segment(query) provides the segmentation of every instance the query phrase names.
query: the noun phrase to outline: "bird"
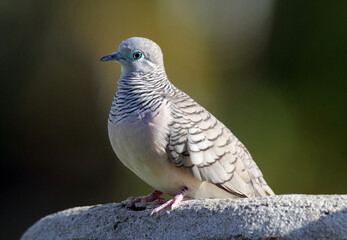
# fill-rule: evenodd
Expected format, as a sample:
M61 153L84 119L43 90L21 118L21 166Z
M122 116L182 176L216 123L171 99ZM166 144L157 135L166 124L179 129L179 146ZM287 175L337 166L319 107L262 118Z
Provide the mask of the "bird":
M174 86L169 80L165 71L162 51L159 45L149 39L141 37L132 37L122 41L117 51L103 57L99 61L115 61L121 65L121 73L108 118L108 133L110 142L114 151L121 162L141 179L155 189L151 194L143 197L132 197L128 207L133 206L138 202L151 202L156 200L162 204L154 209L150 214L155 214L167 208L175 209L182 200L189 199L222 198L247 198L271 196L275 194L265 181L262 173L246 148L233 134L227 127L188 95ZM170 200L166 200L160 197L164 193L174 197Z

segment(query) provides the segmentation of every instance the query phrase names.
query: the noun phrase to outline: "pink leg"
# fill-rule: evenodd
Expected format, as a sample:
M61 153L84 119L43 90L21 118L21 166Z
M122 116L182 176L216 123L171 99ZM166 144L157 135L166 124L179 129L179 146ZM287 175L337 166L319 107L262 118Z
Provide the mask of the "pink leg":
M184 198L184 197L188 192L189 190L186 186L185 189L184 187L180 193L179 193L173 198L169 200L165 203L156 208L152 211L150 215L152 215L159 212L168 207L171 205L171 210L175 209L178 205Z
M167 200L160 197L163 193L161 191L155 190L150 194L146 196L142 197L131 197L126 200L130 200L130 203L127 204L127 207L133 207L136 203L141 202L151 202L157 200L161 203L166 201Z

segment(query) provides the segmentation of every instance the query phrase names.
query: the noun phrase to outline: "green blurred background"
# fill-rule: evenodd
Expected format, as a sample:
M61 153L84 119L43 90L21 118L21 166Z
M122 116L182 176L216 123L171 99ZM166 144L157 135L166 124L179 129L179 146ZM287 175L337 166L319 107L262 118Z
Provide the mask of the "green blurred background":
M158 43L163 50L167 73L171 81L220 119L246 145L264 174L267 181L277 194L303 193L308 194L323 194L346 193L346 120L347 1L328 2L288 1L226 1L168 1L108 1L66 0L56 1L34 0L3 0L0 4L1 129L0 143L1 157L1 239L18 239L23 232L38 219L48 214L71 207L121 201L129 196L145 195L153 190L118 162L110 146L107 134L108 113L120 73L120 67L115 63L99 63L99 58L114 51L122 40L134 36L148 37Z

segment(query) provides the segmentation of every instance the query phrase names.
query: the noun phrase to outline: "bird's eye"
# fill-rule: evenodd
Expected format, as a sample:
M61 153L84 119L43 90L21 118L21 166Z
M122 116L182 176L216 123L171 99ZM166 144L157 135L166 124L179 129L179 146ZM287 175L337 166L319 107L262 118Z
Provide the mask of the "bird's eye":
M143 55L142 52L138 51L135 51L132 55L133 59L136 60L140 59L142 56Z

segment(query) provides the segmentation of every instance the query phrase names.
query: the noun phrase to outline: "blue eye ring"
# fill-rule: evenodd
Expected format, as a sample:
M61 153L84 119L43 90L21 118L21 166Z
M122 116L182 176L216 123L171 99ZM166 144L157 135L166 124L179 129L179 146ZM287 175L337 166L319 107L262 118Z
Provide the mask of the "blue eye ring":
M143 53L139 50L135 50L131 52L129 57L133 60L135 61L143 58Z

